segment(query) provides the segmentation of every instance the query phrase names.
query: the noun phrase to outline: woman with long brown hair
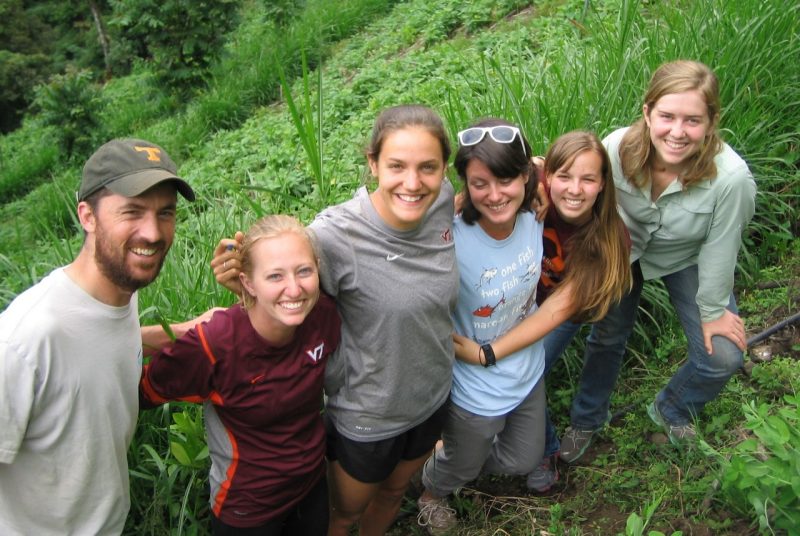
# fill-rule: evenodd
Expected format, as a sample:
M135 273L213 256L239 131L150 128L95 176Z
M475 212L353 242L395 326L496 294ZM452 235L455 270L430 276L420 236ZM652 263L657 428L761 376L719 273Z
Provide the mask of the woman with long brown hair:
M573 131L558 137L549 149L544 160L544 183L550 203L544 223L544 247L542 261L542 273L538 286L536 300L540 308L516 327L492 342L489 346L498 360L542 338L545 352L544 377L548 373L583 322L596 322L615 310L622 299L627 297L631 287L630 246L625 227L617 211L609 156L596 134L584 131ZM548 415L545 420L545 440L543 461L529 474L528 487L540 492L545 491L557 480L555 456L559 449L558 437ZM476 345L464 337L455 337L458 359L473 359L478 350Z
M694 421L707 402L713 400L742 363L746 346L744 327L732 293L736 260L743 230L753 215L756 188L751 173L742 158L719 137L720 107L718 79L706 65L691 60L665 63L654 72L643 100L642 117L631 126L617 130L603 140L610 156L619 209L631 234L634 287L606 317L594 325L587 340L580 386L572 404L571 423L561 441L561 458L570 463L583 456L596 432L607 423L610 397L618 375L627 340L633 328L644 279L662 279L688 340L688 358L648 407L648 414L666 433L673 445L695 439ZM559 355L574 333L563 336L551 346Z

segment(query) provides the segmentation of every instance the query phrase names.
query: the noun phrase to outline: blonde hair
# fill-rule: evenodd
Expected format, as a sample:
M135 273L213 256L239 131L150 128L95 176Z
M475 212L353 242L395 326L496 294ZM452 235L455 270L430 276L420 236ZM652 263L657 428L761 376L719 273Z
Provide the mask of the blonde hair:
M553 176L560 168L569 168L581 152L592 151L601 157L601 176L604 184L591 209L591 219L579 227L564 246L569 250L565 260L564 277L559 285L571 286L572 320L576 322L594 322L603 318L613 304L618 303L632 286L628 243L623 222L618 213L610 159L598 137L593 132L573 131L558 137L549 149L545 158L545 173L547 177Z
M286 215L268 215L256 221L246 233L240 253L241 261L241 271L249 278L253 277L254 263L252 256L252 249L259 240L275 238L290 233L306 239L311 247L316 268L319 269L319 253L315 238L312 231L303 225L294 217ZM243 285L240 298L242 305L247 309L255 305L255 298L249 294Z
M719 134L718 127L721 107L720 102L718 81L715 75L706 65L696 61L680 60L663 64L653 74L644 97L644 103L651 111L660 98L666 95L696 90L700 92L706 104L709 124L705 139L699 152L689 158L687 166L681 175L680 180L685 190L703 180L714 178L717 173L714 158L722 148L722 141ZM619 152L624 175L630 183L638 187L645 185L650 179L650 173L654 151L650 137L650 130L643 117L633 124L624 135L620 147Z

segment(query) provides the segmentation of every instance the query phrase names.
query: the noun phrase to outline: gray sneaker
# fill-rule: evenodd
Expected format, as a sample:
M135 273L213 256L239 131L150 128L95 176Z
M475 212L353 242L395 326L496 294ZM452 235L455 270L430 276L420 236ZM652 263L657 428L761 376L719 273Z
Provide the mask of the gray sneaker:
M539 493L545 493L550 490L555 483L559 480L559 475L557 465L558 452L548 456L544 457L536 468L532 472L528 474L527 481L527 487L533 491Z
M670 441L674 445L679 446L688 442L693 442L696 437L696 431L693 424L673 425L666 422L658 408L656 402L654 401L647 406L647 413L653 422L664 429Z
M591 430L583 430L573 429L571 426L566 428L564 435L560 441L561 448L560 455L561 459L568 463L573 463L581 458L591 444L595 431Z
M434 535L445 534L456 526L457 520L455 510L449 506L447 498L431 499L425 499L421 496L417 502L419 510L417 521L420 526L425 527L429 534Z

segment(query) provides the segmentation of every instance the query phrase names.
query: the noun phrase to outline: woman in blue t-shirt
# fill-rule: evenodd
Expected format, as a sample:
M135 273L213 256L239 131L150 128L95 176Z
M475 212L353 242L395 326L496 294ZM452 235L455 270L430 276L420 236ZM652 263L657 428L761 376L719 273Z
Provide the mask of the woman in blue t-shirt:
M538 341L565 321L594 321L604 316L630 289L629 241L616 205L609 157L595 133L576 131L560 136L550 148L544 162L544 182L550 203L543 225L533 224L533 236L527 227L533 216L524 210L528 205L512 195L500 196L498 192L533 187L537 181L533 166L525 167L529 149L522 143L505 144L485 139L470 147L471 136L462 134L455 165L467 187L464 215L454 226L457 258L462 274L454 337L457 359L449 409L452 417L445 426L443 445L426 463L423 479L426 489L420 500L420 522L432 531L446 530L456 523L454 512L447 506L446 495L483 472L527 474L543 459L545 429L555 435L546 416L542 379L551 357L544 361L545 345ZM535 285L539 285L508 325L504 307L526 285ZM523 228L530 234L523 239L534 251L535 267L524 263L531 258L526 251L514 253L515 238ZM506 236L491 231L505 221ZM497 190L487 203L475 203L488 197L483 192ZM466 227L468 219L477 219L479 226ZM485 145L482 152L471 149Z
M501 119L486 119L459 133L459 148L453 164L465 185L462 213L455 218L453 228L459 274L459 293L454 319L456 332L489 350L488 343L514 326L536 309L536 290L541 271L543 226L529 209L537 187L537 173L531 159L531 148L518 128ZM453 381L442 438L444 446L436 450L423 467L422 479L425 489L418 501L420 524L435 531L448 529L456 523L453 511L447 507L446 496L483 471L508 474L526 474L540 460L543 450L545 403L543 379L544 349L541 342L525 347L497 363L491 351L479 354L477 362L455 361Z

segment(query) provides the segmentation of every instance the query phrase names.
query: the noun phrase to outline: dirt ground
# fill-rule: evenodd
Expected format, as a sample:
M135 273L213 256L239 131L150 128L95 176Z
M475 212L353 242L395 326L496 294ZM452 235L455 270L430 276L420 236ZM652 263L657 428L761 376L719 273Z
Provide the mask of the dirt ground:
M536 523L530 523L545 536L555 533L547 532L550 516L549 510L553 505L571 502L573 498L598 493L597 485L582 479L570 478L580 467L590 467L597 456L612 454L614 444L601 436L590 447L578 463L571 465L559 462L560 479L547 495L533 494L526 486L524 477L483 476L461 491L461 496L471 500L481 509L488 512L488 516L501 515L509 510L516 511L531 508L528 517L535 518ZM581 513L584 519L581 523L566 522L564 526L581 530L580 534L611 536L625 532L629 511L620 509L616 504L600 499L595 500L596 508ZM715 536L719 533L706 524L683 518L670 520L668 529L659 525L658 529L669 534L675 531L682 531L683 536ZM391 536L401 536L426 534L416 523L417 510L402 512L390 533ZM725 532L726 535L746 536L758 534L744 521L734 521ZM727 511L710 511L707 516L719 524L731 517ZM418 482L407 494L408 499L414 502L421 491ZM529 536L530 532L520 533L499 531L486 534L509 536ZM463 525L463 533L473 536L480 534L476 528ZM527 506L526 498L537 498ZM615 426L614 421L608 426Z
M748 348L750 358L755 361L769 360L772 356L781 355L787 355L800 360L800 321L796 321L774 332L765 339L755 343ZM794 280L778 282L788 287L789 303L771 312L768 318L768 326L763 326L762 331L749 330L748 337L753 338L770 328L800 313L800 267L797 268Z

